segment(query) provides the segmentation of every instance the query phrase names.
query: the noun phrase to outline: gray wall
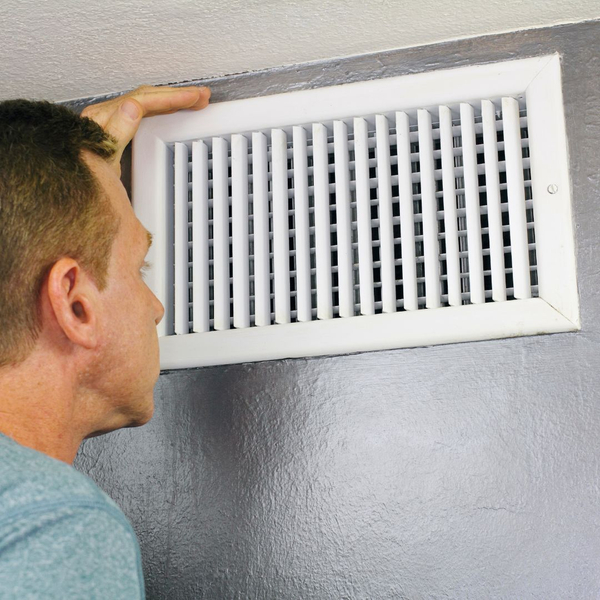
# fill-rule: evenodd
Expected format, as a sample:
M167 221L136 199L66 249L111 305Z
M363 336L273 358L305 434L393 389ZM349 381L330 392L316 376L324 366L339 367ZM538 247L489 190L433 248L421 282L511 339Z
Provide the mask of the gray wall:
M213 82L215 100L454 66L559 52L562 56L577 241L578 269L583 329L576 333L306 360L291 360L162 373L156 389L156 417L144 428L118 432L84 443L76 464L114 497L132 521L141 541L149 599L183 600L194 598L283 600L467 598L597 599L600 593L600 331L598 297L600 278L600 22L594 22L462 41L234 77Z

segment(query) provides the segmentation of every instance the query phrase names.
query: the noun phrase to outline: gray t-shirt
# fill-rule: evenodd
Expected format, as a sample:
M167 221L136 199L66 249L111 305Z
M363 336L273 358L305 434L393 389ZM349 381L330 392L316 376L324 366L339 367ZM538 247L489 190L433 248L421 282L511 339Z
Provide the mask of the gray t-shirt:
M145 597L139 545L131 525L115 503L88 478L67 464L20 445L0 433L0 599L5 600L109 600L137 600Z

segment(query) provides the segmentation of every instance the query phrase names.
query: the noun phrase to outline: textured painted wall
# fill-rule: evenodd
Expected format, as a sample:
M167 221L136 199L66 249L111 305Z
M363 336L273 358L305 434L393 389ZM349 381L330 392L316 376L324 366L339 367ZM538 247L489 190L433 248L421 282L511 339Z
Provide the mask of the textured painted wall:
M342 81L350 77L368 77L558 52L563 56L564 89L572 175L583 329L578 333L454 345L320 359L279 361L163 373L156 388L156 417L144 428L118 432L85 443L76 463L112 495L131 519L141 541L149 600L232 599L277 600L484 598L560 600L598 598L600 587L600 306L597 298L600 281L600 22L491 37L343 60L315 66L217 82L220 97L235 96L235 89L262 86L269 91Z
M101 2L83 2L76 0L4 0L0 4L0 71L2 75L0 98L29 97L64 100L129 89L144 83L162 83L209 77L395 48L408 47L464 37L599 18L600 10L597 0L453 0L295 0L212 0L208 2L189 0L105 0Z

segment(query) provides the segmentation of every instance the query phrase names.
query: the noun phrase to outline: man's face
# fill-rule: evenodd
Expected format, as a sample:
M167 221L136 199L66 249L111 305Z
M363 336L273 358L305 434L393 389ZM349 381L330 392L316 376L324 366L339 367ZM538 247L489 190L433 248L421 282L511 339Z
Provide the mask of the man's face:
M102 301L100 312L101 345L98 354L101 363L95 371L100 374L98 385L100 394L106 401L109 412L109 422L126 426L141 425L149 420L153 412L153 389L160 372L158 340L156 326L164 315L164 307L145 283L141 271L149 246L149 234L134 214L126 192L116 173L103 159L85 152L85 159L111 202L120 220L119 230L114 240L109 264L107 288L99 294Z

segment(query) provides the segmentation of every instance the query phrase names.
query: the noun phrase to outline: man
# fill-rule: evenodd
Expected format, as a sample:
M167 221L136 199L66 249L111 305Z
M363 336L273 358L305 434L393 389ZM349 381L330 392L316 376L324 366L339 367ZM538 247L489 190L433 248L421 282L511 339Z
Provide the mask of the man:
M140 88L124 96L86 108L80 117L61 106L17 100L0 103L0 596L3 600L42 599L130 600L145 597L139 547L131 526L120 510L93 482L70 466L83 439L118 429L145 424L153 414L153 388L159 373L157 326L164 313L162 305L145 284L141 270L152 237L136 218L119 177L121 156L143 117L186 109L197 110L207 106L210 94L208 88Z

